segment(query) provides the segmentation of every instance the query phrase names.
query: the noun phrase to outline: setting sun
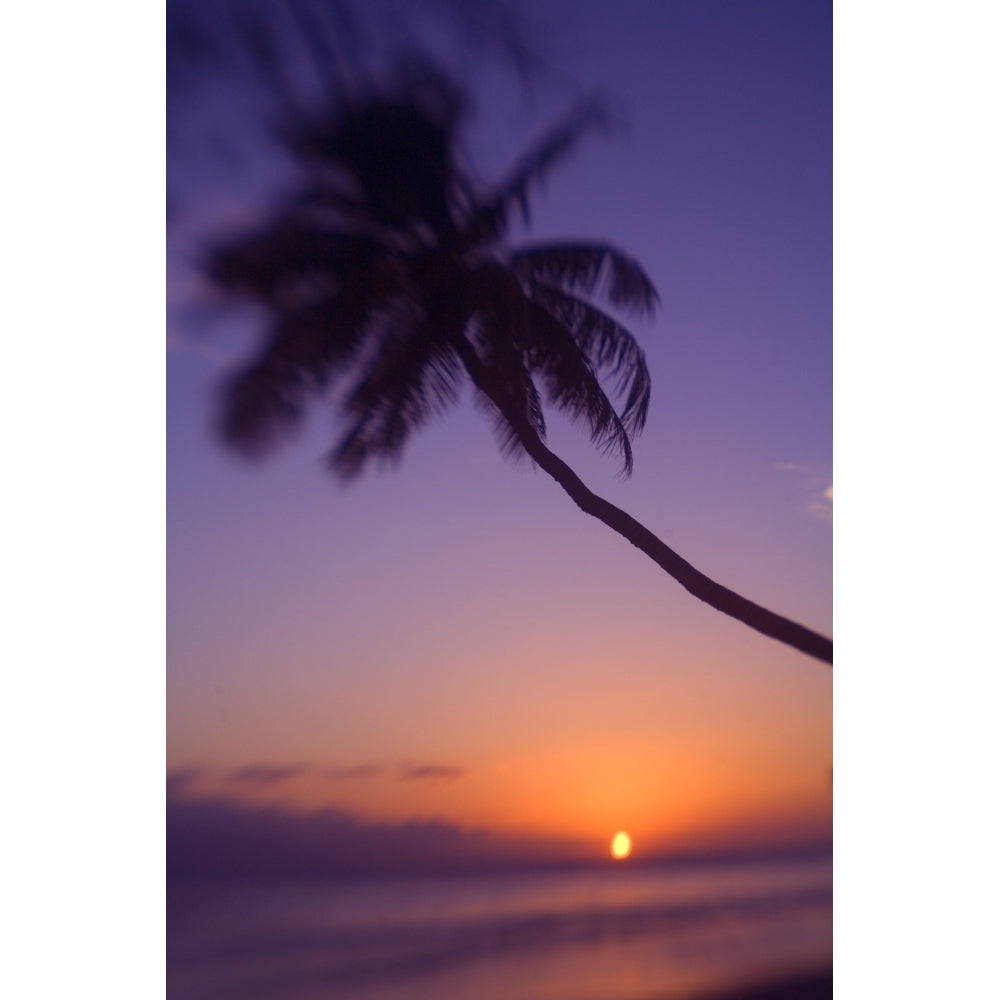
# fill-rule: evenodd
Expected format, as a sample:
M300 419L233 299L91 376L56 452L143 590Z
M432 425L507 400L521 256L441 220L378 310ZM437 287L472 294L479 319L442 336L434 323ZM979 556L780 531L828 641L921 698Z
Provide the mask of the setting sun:
M632 847L630 835L623 831L619 831L613 838L611 844L611 854L616 859L625 859L630 855Z

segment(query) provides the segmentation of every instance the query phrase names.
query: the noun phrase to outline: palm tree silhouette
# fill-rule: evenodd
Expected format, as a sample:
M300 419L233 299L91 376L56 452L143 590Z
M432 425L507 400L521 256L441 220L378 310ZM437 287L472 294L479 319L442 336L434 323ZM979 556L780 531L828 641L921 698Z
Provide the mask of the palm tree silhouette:
M285 135L306 176L295 196L259 232L211 251L207 272L224 292L263 308L270 328L262 351L223 390L221 432L228 445L254 456L275 446L317 400L339 405L346 427L327 457L334 473L350 479L375 462L398 459L410 435L429 418L457 402L463 379L471 380L477 403L493 417L503 452L526 455L554 479L583 511L599 519L649 556L693 595L764 634L832 664L831 640L749 601L700 573L632 517L595 494L545 444L544 403L549 403L588 427L594 445L621 458L625 476L632 471L631 439L645 425L651 382L643 352L630 332L590 300L599 296L624 312L650 316L658 303L657 292L638 262L607 243L569 243L512 248L504 243L514 211L528 221L531 190L587 130L605 121L599 102L584 103L528 151L502 183L480 194L458 162L457 135L465 104L459 89L438 75L425 71L391 90L346 103L334 114L301 121ZM335 403L330 391L340 375L348 382ZM609 379L620 408L613 405L599 379Z

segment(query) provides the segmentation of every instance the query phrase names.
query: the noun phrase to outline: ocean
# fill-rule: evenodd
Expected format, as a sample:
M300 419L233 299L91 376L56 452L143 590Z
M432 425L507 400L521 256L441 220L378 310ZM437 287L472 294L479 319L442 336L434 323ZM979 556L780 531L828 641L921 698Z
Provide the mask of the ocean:
M167 996L173 1000L329 1000L513 1000L682 1000L748 991L756 984L827 971L832 967L832 860L824 857L640 865L627 862L596 869L428 878L401 878L317 883L217 884L172 884L167 891Z

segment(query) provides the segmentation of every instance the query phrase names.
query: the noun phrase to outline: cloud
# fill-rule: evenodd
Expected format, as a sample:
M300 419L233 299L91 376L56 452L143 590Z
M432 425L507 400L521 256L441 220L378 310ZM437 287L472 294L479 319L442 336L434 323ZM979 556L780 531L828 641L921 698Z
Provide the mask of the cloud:
M576 842L536 837L507 835L485 830L472 830L441 821L370 822L343 810L329 809L307 815L276 807L259 806L220 799L167 799L166 847L168 879L328 877L364 874L477 871L576 861L592 853Z
M259 787L268 787L281 783L305 773L308 769L302 765L278 765L254 764L229 772L228 779L232 782L255 785Z
M832 484L822 490L821 494L809 504L808 509L809 513L821 520L828 522L832 522L832 513L833 487Z
M197 783L204 773L203 769L199 767L189 767L172 771L167 774L166 783L167 787L166 791L168 799L179 797L189 790L192 785Z
M425 764L417 766L403 766L400 770L400 776L402 780L413 781L447 782L457 781L464 777L467 773L465 769L458 766Z
M248 789L267 790L300 777L332 782L341 782L373 780L392 773L385 765L372 763L342 766L319 766L300 763L288 764L258 762L223 771L206 767L188 767L167 774L168 798L190 797L192 786L208 778L215 788L229 788L238 796ZM460 780L468 774L467 768L455 765L426 763L399 765L394 774L395 779L403 781L434 783L448 783Z
M383 772L383 767L376 765L359 765L350 767L339 767L327 768L321 772L322 776L330 780L337 781L365 779L371 779L380 776Z
M809 496L804 508L810 515L827 522L832 522L832 510L833 488L830 478L830 467L783 461L772 462L772 468L779 471L796 473L794 480L802 492Z

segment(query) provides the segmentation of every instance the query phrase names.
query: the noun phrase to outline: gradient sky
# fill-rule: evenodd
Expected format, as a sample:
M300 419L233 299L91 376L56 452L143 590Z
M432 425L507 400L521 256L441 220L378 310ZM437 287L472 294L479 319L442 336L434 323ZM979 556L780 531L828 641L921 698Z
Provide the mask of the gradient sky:
M305 810L330 807L370 822L426 820L605 844L617 828L630 830L638 854L751 837L751 830L828 830L831 805L831 671L701 604L609 529L582 514L548 477L499 457L487 422L468 403L415 438L398 469L375 473L345 488L321 470L331 418L318 414L296 444L258 467L227 455L211 437L212 390L253 338L253 326L232 322L208 336L189 315L203 294L186 260L204 221L253 219L253 182L170 161L174 213L168 251L168 767L188 793ZM581 93L602 90L629 125L612 135L590 137L536 198L531 239L595 237L616 242L642 261L660 292L663 308L654 322L629 324L645 347L654 383L649 422L635 449L635 475L622 483L615 464L590 451L586 434L551 419L550 443L596 491L634 515L703 572L773 610L832 635L831 134L830 4L809 2L697 3L540 3L525 17L526 30L546 62L530 102L508 69L469 57L456 59L477 100L467 143L478 175L492 179Z

